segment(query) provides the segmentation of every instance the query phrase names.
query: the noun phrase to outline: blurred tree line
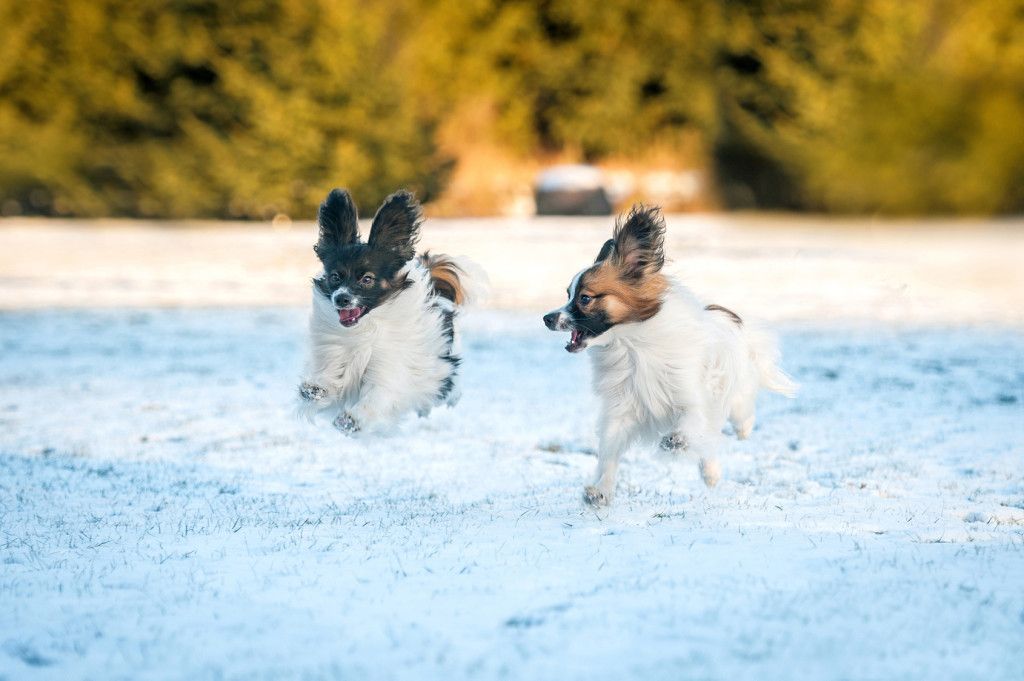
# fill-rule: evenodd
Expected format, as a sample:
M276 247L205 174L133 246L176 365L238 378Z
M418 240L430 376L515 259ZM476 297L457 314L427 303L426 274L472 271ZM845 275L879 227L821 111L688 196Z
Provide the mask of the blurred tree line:
M0 204L6 212L83 215L265 217L280 212L307 217L331 185L349 186L366 207L399 186L411 187L428 200L442 193L464 146L486 138L515 158L642 159L654 150L675 150L708 169L725 206L896 213L1004 213L1024 210L1024 0L670 0L579 2L572 0L394 0L384 3L326 0L0 0Z

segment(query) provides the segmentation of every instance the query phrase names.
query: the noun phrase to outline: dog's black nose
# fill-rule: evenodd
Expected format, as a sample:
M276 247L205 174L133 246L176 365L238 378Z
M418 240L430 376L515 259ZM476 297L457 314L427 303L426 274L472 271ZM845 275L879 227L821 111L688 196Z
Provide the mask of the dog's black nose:
M350 307L353 301L353 297L349 295L345 294L339 294L334 297L334 301L335 305L339 308L345 308Z
M556 325L558 317L559 312L551 312L543 316L543 320L548 329L556 330Z

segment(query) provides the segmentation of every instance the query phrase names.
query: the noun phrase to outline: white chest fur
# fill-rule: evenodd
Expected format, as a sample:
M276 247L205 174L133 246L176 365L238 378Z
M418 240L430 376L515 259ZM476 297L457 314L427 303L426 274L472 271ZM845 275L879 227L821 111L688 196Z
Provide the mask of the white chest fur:
M676 286L672 290L658 313L647 321L619 325L606 332L590 350L593 362L594 389L604 402L606 418L632 424L637 430L636 435L651 438L670 431L682 410L695 407L695 402L704 400L700 386L703 380L710 353L706 316L699 304L684 288Z

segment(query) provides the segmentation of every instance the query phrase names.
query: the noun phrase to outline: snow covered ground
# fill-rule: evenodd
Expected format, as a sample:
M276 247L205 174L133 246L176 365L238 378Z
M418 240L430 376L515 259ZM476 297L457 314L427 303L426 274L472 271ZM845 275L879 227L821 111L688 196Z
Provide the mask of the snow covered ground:
M586 359L563 352L564 338L543 330L538 313L560 302L568 277L601 243L608 221L428 221L423 245L476 256L493 275L492 304L465 317L464 399L456 409L404 422L392 435L356 440L292 419L311 262L307 225L276 233L260 226L176 230L121 223L90 233L80 225L0 222L0 354L0 679L141 678L623 679L918 678L1020 679L1024 661L1024 277L1022 224L835 224L817 229L810 219L672 218L676 270L715 301L777 323L788 369L803 386L797 401L765 396L753 438L728 445L721 486L706 491L692 462L638 450L626 457L616 505L600 512L583 506L580 487L594 464L594 404Z

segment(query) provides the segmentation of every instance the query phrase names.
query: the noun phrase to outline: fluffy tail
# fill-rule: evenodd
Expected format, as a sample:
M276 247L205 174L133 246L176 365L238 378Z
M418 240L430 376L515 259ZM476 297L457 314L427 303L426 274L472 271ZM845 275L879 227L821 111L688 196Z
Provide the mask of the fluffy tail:
M794 380L778 367L781 356L774 336L766 331L746 326L744 331L747 338L751 354L760 376L761 386L765 389L791 398L795 397L799 387Z
M442 254L432 255L427 251L419 257L420 263L429 271L432 285L438 295L449 300L457 306L461 306L480 302L486 295L488 281L486 275L476 262L464 257L455 257Z

